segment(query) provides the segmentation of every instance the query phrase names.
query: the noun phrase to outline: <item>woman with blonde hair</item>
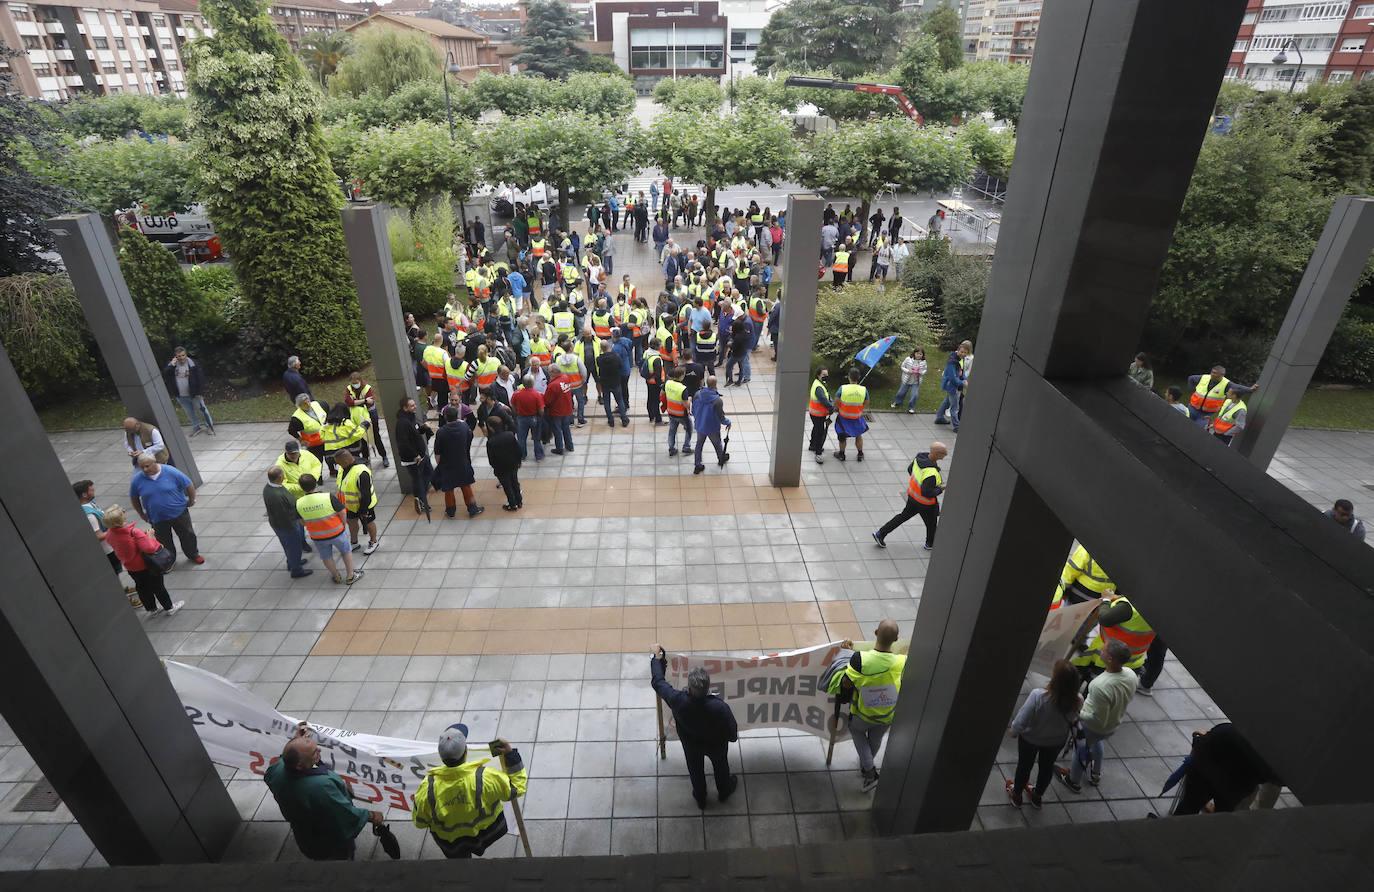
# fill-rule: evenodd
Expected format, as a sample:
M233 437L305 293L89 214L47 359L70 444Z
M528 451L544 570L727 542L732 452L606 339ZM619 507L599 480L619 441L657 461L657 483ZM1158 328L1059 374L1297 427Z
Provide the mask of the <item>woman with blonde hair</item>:
M165 587L163 573L150 564L143 556L154 553L161 545L156 539L129 521L123 507L113 506L104 511L102 519L107 529L106 541L134 580L136 589L148 614L155 614L162 610L169 615L176 612L184 605L184 601L173 602Z

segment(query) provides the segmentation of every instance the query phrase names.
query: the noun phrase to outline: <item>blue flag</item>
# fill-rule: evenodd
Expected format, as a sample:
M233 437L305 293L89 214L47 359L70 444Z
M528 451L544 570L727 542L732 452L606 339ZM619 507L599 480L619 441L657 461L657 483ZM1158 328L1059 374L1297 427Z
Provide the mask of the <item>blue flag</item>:
M878 363L898 337L892 334L864 348L857 353L855 358L866 365L871 369Z

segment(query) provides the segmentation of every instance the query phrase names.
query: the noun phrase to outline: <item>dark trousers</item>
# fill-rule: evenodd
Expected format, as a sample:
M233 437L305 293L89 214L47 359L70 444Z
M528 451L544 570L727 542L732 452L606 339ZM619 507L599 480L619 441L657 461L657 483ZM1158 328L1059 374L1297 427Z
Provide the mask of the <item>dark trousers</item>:
M496 477L506 496L506 504L518 507L522 506L523 500L521 489L518 477L518 469L512 469L508 471L496 471Z
M661 419L661 408L660 395L662 388L661 384L649 382L646 386L647 388L647 410L649 419L657 424Z
M828 417L810 415L812 425L808 449L809 451L818 455L822 455L824 450L824 443L828 428Z
M272 527L282 546L289 570L293 573L299 573L303 568L303 548L305 544L305 533L304 528L300 523L296 523L293 527L287 528Z
M882 540L894 530L913 517L919 514L925 523L926 527L926 546L933 546L935 539L938 517L938 504L924 505L913 499L908 495L903 509L879 529L878 536Z
M164 609L170 609L172 605L171 598L165 587L163 575L155 570L144 569L136 571L129 571L134 581L136 589L145 608L149 612L153 612L158 609L159 605Z
M719 431L706 434L699 431L696 433L695 456L695 466L703 466L703 446L709 439L715 450L718 462L723 464L724 458L724 451Z
M375 449L379 457L385 461L388 458L384 443L385 437L381 431L378 413L374 406L369 411L372 438Z
M439 411L442 412L443 408L448 404L448 397L450 389L448 383L447 378L429 378L430 390L434 393Z
M433 472L433 468L430 459L426 456L415 464L403 465L410 478L411 488L411 495L419 500L424 507L429 505L427 497Z
M630 405L630 377L622 377L620 385L620 395L624 405L627 409Z
M691 782L694 799L703 804L706 797L706 786L704 762L707 757L711 759L718 794L729 790L731 774L728 762L728 744L724 744L708 747L683 740L682 745L687 768Z
M1208 801L1213 801L1216 812L1233 812L1240 801L1219 792L1202 773L1190 765L1184 777L1184 789L1173 812L1174 815L1196 815L1204 808Z
M1167 645L1161 637L1156 635L1149 646L1146 657L1140 676L1140 684L1147 688L1152 687L1157 680L1162 671L1167 650Z
M1050 746L1037 746L1028 742L1024 738L1018 737L1018 762L1014 777L1013 791L1019 795L1029 781L1032 764L1039 762L1034 793L1036 797L1042 797L1051 780L1056 757L1062 746L1059 742Z
M174 560L177 552L173 542L173 531L180 541L184 552L188 558L194 559L199 556L197 539L189 513L188 508L178 516L170 520L156 522L152 524L155 538L170 551Z

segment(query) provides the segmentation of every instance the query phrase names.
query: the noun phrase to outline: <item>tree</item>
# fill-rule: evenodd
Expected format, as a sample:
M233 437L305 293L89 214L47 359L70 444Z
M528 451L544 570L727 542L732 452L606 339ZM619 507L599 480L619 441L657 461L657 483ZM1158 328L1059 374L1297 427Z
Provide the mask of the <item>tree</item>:
M334 74L327 82L331 93L356 97L373 91L384 99L413 81L438 80L442 77L442 61L429 40L419 34L383 29L371 29L357 38L354 49L339 63Z
M731 80L726 93L735 104L752 104L758 106L770 106L779 110L794 111L799 101L796 90L785 87L782 74L775 78L763 77L755 75Z
M909 23L910 15L901 9L901 0L794 0L774 13L762 32L755 58L755 69L765 73L779 68L830 72L842 78L851 78L870 70L885 68L897 53L899 36Z
M947 129L919 126L909 119L887 118L864 124L834 129L815 136L807 148L800 175L803 184L827 194L856 197L862 202L858 219L866 229L870 204L878 193L890 188L898 191L945 190L967 181L974 168L971 151ZM857 244L863 244L862 234Z
M959 129L957 135L958 140L967 146L975 164L991 176L1004 180L1009 178L1015 143L1015 133L1010 130L995 131L980 117L968 122Z
M125 227L120 230L119 266L155 355L166 355L175 346L190 341L194 348L200 346L203 337L216 338L218 331L205 332L201 323L214 317L214 310L207 296L193 288L183 273L174 254L161 244L148 239L138 231Z
M61 159L63 148L51 121L46 119L40 106L26 98L13 84L12 67L0 68L0 207L4 207L5 225L0 226L0 276L33 271L50 271L53 265L44 255L52 251L54 242L43 221L66 210L70 198L58 185L42 180L21 160L21 156L45 158L55 162ZM0 42L0 61L20 55Z
M935 41L941 66L945 70L952 70L963 64L963 41L962 37L963 25L959 13L951 6L942 3L926 15L920 26L921 32Z
M1001 119L1015 123L1019 120L1030 67L990 61L971 63L947 71L942 67L939 44L927 34L903 45L892 75L927 121L944 122L988 112Z
M599 197L601 189L620 182L639 165L639 131L632 123L615 123L573 112L566 112L555 116L544 114L509 119L496 126L480 130L476 138L476 157L488 180L506 183L525 190L542 181L556 186L559 192L560 221L568 225L570 192Z
M142 128L142 117L149 100L146 95L134 93L124 93L113 96L101 96L75 100L60 107L60 115L77 137L98 136L107 140L115 140L131 135Z
M727 115L705 110L679 111L660 116L651 127L648 142L649 155L665 172L684 182L701 183L706 190L705 201L708 228L714 223L716 211L715 193L721 186L775 184L790 176L798 161L797 149L788 121L772 107L740 106Z
M135 138L110 141L100 140L72 145L59 164L38 160L34 167L65 187L84 204L107 216L128 208L146 208L147 213L158 215L181 213L197 200L198 183L193 171L190 148L187 143L154 141Z
M466 129L459 133L457 141L451 140L446 126L427 122L415 122L392 129L373 129L360 137L349 156L348 167L351 175L361 180L364 194L415 214L420 204L435 196L453 196L464 202L478 185L478 174L473 156L470 133Z
M560 87L562 95L561 107L608 119L622 118L634 109L636 98L635 91L630 81L623 77L587 71L574 72Z
M265 0L202 0L201 10L216 33L186 43L194 158L204 185L204 200L220 239L234 259L234 270L250 317L238 321L260 327L268 344L278 335L299 355L308 371L325 376L360 367L368 355L338 210L341 202L319 120L319 94L266 13Z
M667 108L676 111L695 111L718 112L725 99L724 91L714 79L691 77L675 80L666 78L659 81L653 92L654 101Z
M94 346L80 302L67 276L34 272L0 276L0 332L6 352L26 393L34 400L65 394L95 380L99 354Z
M832 371L832 380L845 380L846 371L854 365L857 352L872 342L876 334L897 336L897 340L881 362L889 368L899 365L902 357L918 346L932 352L940 337L940 327L928 305L900 287L880 293L874 283L859 281L848 285L843 292L822 288L816 305L813 351Z
M545 79L528 75L506 75L481 72L469 87L476 105L483 110L494 109L512 117L532 114L561 105L562 98L556 84Z
M340 65L352 49L352 37L348 32L342 31L324 32L312 31L301 40L299 46L299 56L314 79L322 88L326 86L328 79L335 74Z
M617 65L612 57L608 56L589 53L580 65L579 70L588 72L613 75L632 82L631 76Z
M521 65L531 72L552 79L563 79L586 65L589 54L585 49L577 46L577 42L585 39L585 32L569 7L557 0L521 0L528 16L522 34L523 51L511 58L514 64Z

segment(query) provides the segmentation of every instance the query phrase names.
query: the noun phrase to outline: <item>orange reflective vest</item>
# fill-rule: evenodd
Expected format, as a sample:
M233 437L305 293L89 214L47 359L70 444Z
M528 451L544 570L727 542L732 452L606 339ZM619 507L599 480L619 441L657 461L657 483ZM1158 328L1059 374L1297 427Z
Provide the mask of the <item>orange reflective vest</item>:
M500 363L496 358L488 357L486 361L477 367L476 376L477 385L479 389L483 389L491 387L494 383L499 373Z
M756 324L767 322L768 311L767 302L762 298L757 297L750 300L748 309L750 318Z
M1131 603L1133 614L1130 619L1118 625L1101 627L1101 635L1105 640L1119 639L1131 649L1132 659L1125 665L1130 669L1143 663L1150 645L1156 634Z
M927 497L922 494L922 484L927 479L933 478L937 486L943 486L943 481L938 467L925 468L913 465L913 472L909 480L907 493L910 498L923 505L934 505L937 501L937 497Z
M832 271L838 273L847 273L849 270L849 264L850 252L841 250L835 253Z
M594 333L597 338L605 338L610 336L612 318L610 313L599 310L591 314L591 320Z
M830 411L826 406L825 402L817 399L817 388L829 400L829 391L818 377L813 382L810 393L809 414L815 417L825 417L829 415Z
M1217 413L1212 422L1213 431L1218 434L1227 435L1236 425L1235 419L1237 414L1247 408L1242 400L1232 400L1228 399Z
M679 381L669 380L664 386L664 392L667 411L670 416L685 417L686 413L686 385Z
M558 367L568 379L571 387L575 389L581 386L583 382L583 378L579 368L578 358L574 353L566 352L559 356L555 362Z
M445 364L447 357L447 352L439 346L429 345L423 350L423 359L430 380L443 380L445 376Z
M862 418L863 408L868 396L867 389L861 385L849 383L842 386L837 392L836 405L838 413L841 417L852 420Z
M302 496L296 503L297 511L312 539L321 540L333 538L344 533L346 529L345 523L333 506L331 497L328 493L313 492Z
M298 407L292 415L301 422L302 428L299 438L302 444L308 447L315 447L323 445L323 431L326 413L321 405L316 401L312 401L308 410L304 411Z
M1230 383L1228 379L1223 376L1214 386L1211 382L1211 374L1203 375L1190 399L1190 404L1194 409L1207 413L1216 413L1225 400L1226 390Z

